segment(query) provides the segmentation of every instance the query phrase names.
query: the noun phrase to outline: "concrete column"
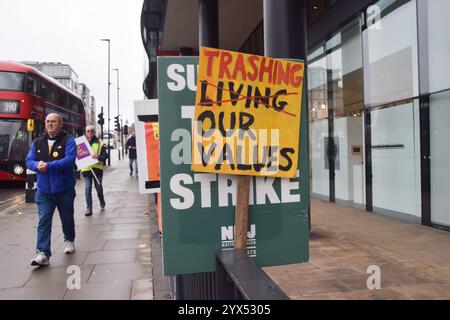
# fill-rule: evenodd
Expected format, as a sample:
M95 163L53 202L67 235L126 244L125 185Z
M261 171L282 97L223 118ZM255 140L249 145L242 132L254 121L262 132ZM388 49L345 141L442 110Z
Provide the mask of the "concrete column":
M307 0L264 0L264 35L265 55L270 57L279 58L294 58L306 60L307 52Z
M305 61L305 74L304 81L307 85L307 71L306 64L308 48L307 33L307 0L264 0L263 4L264 14L264 46L265 56L276 58L286 58L301 59ZM311 230L311 210L310 205L308 206L309 227ZM308 102L307 88L305 84L304 98ZM309 112L306 112L306 125L309 126ZM309 141L308 131L306 129L307 141ZM308 144L308 155L310 153Z
M199 0L199 46L205 46L215 48L219 48L218 24L219 26L218 9L218 0Z

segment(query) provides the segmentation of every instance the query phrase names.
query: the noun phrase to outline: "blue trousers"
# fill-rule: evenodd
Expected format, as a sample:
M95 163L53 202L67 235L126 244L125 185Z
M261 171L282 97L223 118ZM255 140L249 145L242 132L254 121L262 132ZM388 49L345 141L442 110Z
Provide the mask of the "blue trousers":
M130 172L133 173L133 166L135 169L136 175L138 175L138 168L137 159L133 159L129 158L129 164Z
M36 191L35 200L38 206L39 222L37 232L37 250L44 253L47 257L51 257L51 235L53 215L56 207L58 209L61 221L65 241L74 241L75 237L74 208L75 188L66 192L55 195L49 195Z
M92 185L94 181L95 188L97 192L98 197L100 201L104 201L103 189L102 184L102 176L98 175L97 176L98 180L100 184L97 183L92 175L88 175L90 176L84 176L85 186L85 191L86 207L92 209L93 206L92 201Z

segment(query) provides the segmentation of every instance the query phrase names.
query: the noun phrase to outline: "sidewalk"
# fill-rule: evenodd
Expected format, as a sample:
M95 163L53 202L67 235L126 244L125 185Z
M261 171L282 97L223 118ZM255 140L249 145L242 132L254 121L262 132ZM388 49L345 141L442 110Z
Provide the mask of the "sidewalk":
M36 204L24 204L0 211L0 300L5 299L147 299L171 299L168 277L162 275L162 264L161 243L157 229L154 197L138 194L138 178L129 176L127 160L113 161L113 167L107 169L104 180L106 208L101 211L94 191L94 216L84 217L84 184L82 180L77 180L76 216L76 253L72 255L63 255L63 237L57 212L53 220L52 245L53 254L49 267L36 269L29 265L35 253L37 217ZM264 268L268 275L293 299L450 299L450 233L350 208L312 199L312 228L310 244L310 259L309 263ZM70 274L66 273L67 267L72 265L81 266L81 290L67 290L66 282ZM367 285L367 268L373 265L379 266L381 271L381 290L368 290Z
M153 299L154 295L152 269L150 217L155 214L154 203L147 203L154 198L139 194L137 176L130 177L127 159L120 161L113 161L113 168L107 168L103 181L106 204L106 208L102 211L99 206L98 197L93 189L94 209L93 217L85 217L84 184L83 180L77 180L75 208L76 238L75 242L76 252L72 255L63 254L63 238L59 216L56 210L53 222L52 241L52 255L49 267L35 268L30 266L30 261L35 255L37 216L37 208L35 204L23 204L12 213L0 214L0 299L124 299ZM81 270L81 290L67 290L66 281L71 274L66 273L67 267L72 265L79 266Z
M311 198L312 210L312 230L310 242L310 263L264 268L267 274L280 286L291 299L360 299L364 300L405 299L450 299L450 232L443 231L406 222L391 218L317 200ZM367 289L367 280L372 274L367 274L367 268L372 265L379 266L381 271L381 290L371 290Z

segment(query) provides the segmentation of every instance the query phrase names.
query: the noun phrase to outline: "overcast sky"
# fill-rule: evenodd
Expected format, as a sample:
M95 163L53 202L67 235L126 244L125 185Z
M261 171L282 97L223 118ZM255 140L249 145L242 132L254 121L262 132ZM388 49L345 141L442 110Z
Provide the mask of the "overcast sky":
M140 32L140 19L143 0L0 0L0 60L54 62L69 63L79 76L79 80L88 86L96 100L97 114L104 105L105 116L107 108L107 60L108 55L107 42L100 42L101 38L111 38L111 68L119 68L120 100L120 112L131 124L134 118L133 101L144 99L142 85L145 75L146 55L142 44ZM116 72L111 71L111 128L114 128L113 117L117 115L117 95Z

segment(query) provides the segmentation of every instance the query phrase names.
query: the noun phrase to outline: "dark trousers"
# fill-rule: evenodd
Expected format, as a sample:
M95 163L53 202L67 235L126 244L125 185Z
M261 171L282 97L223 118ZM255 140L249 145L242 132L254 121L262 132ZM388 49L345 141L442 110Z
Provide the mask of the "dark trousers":
M94 181L95 188L97 192L98 197L101 202L104 202L103 188L102 185L102 176L98 175L97 176L99 183L100 184L97 183L95 179L92 175L88 175L83 177L85 182L85 191L86 207L92 209L92 185Z
M56 195L49 195L36 191L35 200L38 206L39 222L37 232L37 250L44 253L47 257L51 257L51 235L53 215L56 208L58 208L61 221L65 241L74 241L75 237L74 210L75 189Z

